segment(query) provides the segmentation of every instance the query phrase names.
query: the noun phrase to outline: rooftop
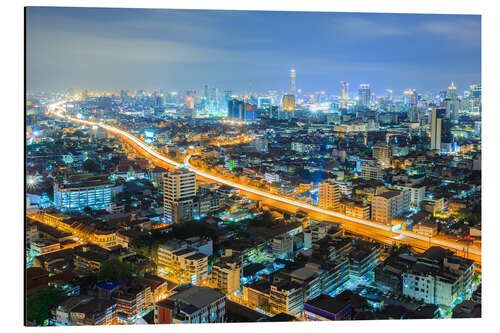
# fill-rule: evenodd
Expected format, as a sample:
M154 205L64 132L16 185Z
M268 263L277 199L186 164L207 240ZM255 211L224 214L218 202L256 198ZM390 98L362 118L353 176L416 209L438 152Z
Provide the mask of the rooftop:
M175 294L170 297L171 300L177 300L189 305L192 305L200 309L205 307L216 301L225 297L222 293L210 288L190 285L191 286L180 286L174 289Z
M350 305L350 300L343 297L338 297L342 295L338 295L337 297L331 297L325 294L323 294L311 300L310 300L305 303L305 307L310 306L321 310L326 311L332 314L337 314L343 310Z
M400 195L401 191L397 191L395 190L393 191L388 191L377 195L378 197L382 197L386 199L391 199L399 195Z
M291 276L298 279L302 280L306 280L310 278L315 275L317 271L309 267L302 267L291 272L290 275Z

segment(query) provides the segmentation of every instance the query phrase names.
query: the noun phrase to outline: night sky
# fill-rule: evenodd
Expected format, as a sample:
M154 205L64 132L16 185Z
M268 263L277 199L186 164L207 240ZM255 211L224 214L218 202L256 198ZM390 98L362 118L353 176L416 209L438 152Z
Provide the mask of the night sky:
M446 88L453 80L460 92L471 84L481 82L481 17L476 15L429 15L295 12L274 12L125 9L28 7L26 17L27 89L44 91L73 89L106 90L132 89L201 90L204 84L236 92L278 90L289 89L288 70L294 66L297 73L297 88L307 92L323 90L331 94L340 94L340 80L348 81L355 93L360 83L369 83L377 94L384 94L385 89L393 89L396 95L406 88L415 88L419 91L428 91Z

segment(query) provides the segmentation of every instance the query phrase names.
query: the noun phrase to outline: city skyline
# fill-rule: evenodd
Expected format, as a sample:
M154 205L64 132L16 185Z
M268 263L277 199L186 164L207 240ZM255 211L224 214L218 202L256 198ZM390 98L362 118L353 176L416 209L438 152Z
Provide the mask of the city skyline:
M483 113L481 71L481 16L465 15L383 14L31 7L26 9L24 124L24 326L141 325L212 323L482 318L482 273L483 185Z
M391 14L303 12L277 12L125 9L109 8L64 8L28 7L27 12L27 90L89 89L102 90L131 89L155 89L178 90L198 88L205 84L239 92L277 90L287 90L289 86L288 70L296 69L296 88L306 92L325 90L330 94L340 94L340 81L348 81L353 92L360 84L369 83L375 94L384 94L387 88L396 92L411 88L421 91L438 90L449 85L452 80L460 92L481 81L480 16L470 15Z

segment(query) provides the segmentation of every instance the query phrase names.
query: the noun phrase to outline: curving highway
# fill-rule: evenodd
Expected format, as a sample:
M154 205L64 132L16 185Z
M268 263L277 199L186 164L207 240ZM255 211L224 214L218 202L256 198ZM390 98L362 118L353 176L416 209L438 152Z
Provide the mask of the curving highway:
M323 209L316 206L297 201L289 198L267 192L259 189L236 183L232 181L216 175L211 174L196 168L190 164L190 155L186 157L183 164L170 159L159 153L138 138L131 134L118 128L101 123L93 122L68 116L63 113L62 106L66 101L54 103L49 106L49 113L73 122L94 126L99 126L109 132L119 136L136 149L152 159L153 163L163 167L178 167L182 166L186 167L201 177L207 179L239 189L250 195L253 199L261 199L268 205L273 207L290 211L299 209L304 210L316 216L322 216L350 226L353 231L369 236L377 234L384 238L397 240L402 237L408 239L405 243L424 249L434 245L445 247L465 254L475 261L480 264L481 260L481 250L477 248L471 248L459 243L442 239L436 237L430 238L425 236L402 230L393 232L388 226Z

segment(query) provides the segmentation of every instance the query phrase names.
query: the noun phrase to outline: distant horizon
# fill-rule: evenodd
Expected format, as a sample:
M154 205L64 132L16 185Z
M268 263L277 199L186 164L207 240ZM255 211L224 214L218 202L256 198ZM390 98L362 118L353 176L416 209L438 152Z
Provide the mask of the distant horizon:
M264 93L269 90L284 91L289 90L289 69L294 68L297 74L296 87L307 93L324 90L329 95L340 95L340 81L349 81L351 97L357 95L359 84L368 83L377 96L385 95L385 89L392 89L399 96L406 88L425 93L446 89L452 80L460 93L473 84L481 84L481 15L473 15L307 12L145 9L105 8L26 7L26 88L28 92L41 91L64 91L68 89L96 91L143 90L183 91L193 89L199 91L205 85L242 94L246 92Z
M27 90L27 95L39 94L56 93L60 94L65 93L70 89L76 94L82 93L86 91L90 94L106 94L119 95L122 90L128 93L135 93L141 91L148 93L152 93L156 92L163 93L177 93L181 94L195 90L199 95L203 93L203 87L195 87L183 89L147 88L128 89L126 88L94 89L94 90L86 88L79 89L75 89L71 87L67 87L66 89L44 90ZM260 96L265 96L270 92L276 92L279 94L285 94L290 92L285 89L269 89L266 91L244 91L246 92L230 91L234 95L244 95L249 94L249 96L256 94ZM319 90L297 93L294 95L310 95L324 91L326 95L333 96L341 96L341 90L339 86L338 91ZM438 94L440 90L447 90L449 85L448 86L432 90L417 90L417 93L424 95L434 93ZM463 96L463 92L469 89L471 85L481 85L481 82L468 84L462 89L456 86L458 96ZM358 94L358 87L354 90L349 89L349 98L354 99ZM401 91L392 91L392 97L402 97L406 89ZM216 86L207 86L210 88L219 88L219 94L223 94L226 90ZM387 96L388 92L383 92L375 96L380 97ZM415 88L407 88L411 90Z

